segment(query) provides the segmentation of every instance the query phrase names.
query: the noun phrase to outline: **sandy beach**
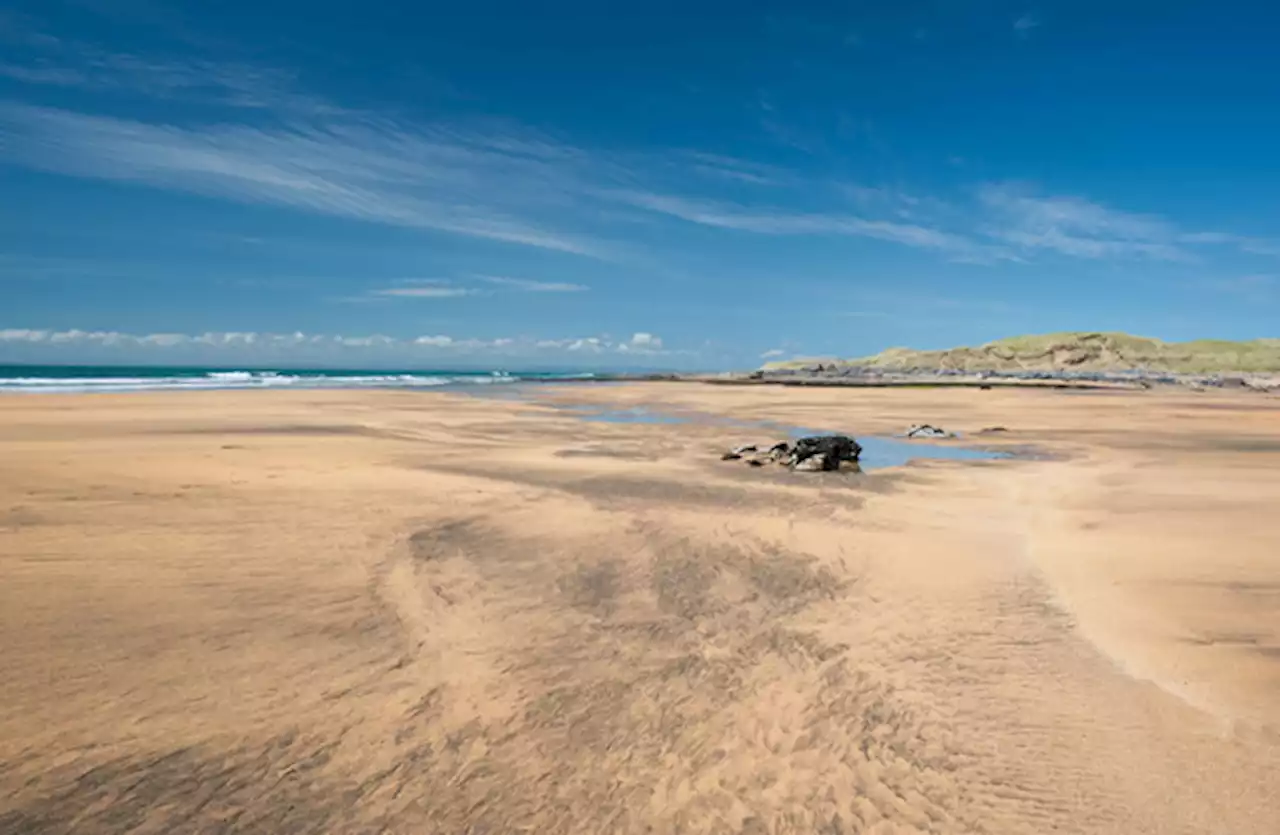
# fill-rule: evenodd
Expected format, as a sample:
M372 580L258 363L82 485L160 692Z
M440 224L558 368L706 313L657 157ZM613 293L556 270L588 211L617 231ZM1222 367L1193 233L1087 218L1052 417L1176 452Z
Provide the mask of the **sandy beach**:
M378 391L230 392L0 397L0 833L1028 833L1276 833L1280 806L1280 399L1259 394L937 390L811 390L656 383L538 388L528 397ZM724 447L774 436L714 417L882 435L925 421L965 433L1000 424L982 443L1034 455L984 462L926 461L858 476L754 470L717 460ZM588 421L562 404L657 408L682 423Z

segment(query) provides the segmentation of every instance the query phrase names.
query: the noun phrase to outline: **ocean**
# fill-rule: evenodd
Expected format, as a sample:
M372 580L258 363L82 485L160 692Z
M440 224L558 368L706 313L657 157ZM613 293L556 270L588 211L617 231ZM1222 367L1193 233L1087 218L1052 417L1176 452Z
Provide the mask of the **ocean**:
M297 389L432 389L444 386L488 386L530 381L598 379L600 375L589 372L520 372L461 370L241 368L190 366L74 366L0 365L0 393L63 393L286 388Z

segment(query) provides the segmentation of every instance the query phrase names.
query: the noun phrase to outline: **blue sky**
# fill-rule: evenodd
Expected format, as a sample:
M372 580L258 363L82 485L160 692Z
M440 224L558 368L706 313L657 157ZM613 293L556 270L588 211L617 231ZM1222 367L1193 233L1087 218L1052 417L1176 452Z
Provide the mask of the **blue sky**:
M889 346L945 347L1025 332L1120 329L1169 339L1280 335L1280 49L1280 8L1262 3L940 1L896 3L437 3L124 0L9 0L0 22L0 361L488 366L721 367L755 365L763 356L868 354Z

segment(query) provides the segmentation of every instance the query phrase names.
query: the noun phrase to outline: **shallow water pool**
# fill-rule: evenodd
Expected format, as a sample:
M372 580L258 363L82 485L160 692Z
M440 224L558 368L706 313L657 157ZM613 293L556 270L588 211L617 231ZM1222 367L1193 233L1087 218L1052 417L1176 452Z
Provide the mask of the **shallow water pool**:
M741 443L759 443L817 435L845 434L854 437L862 447L860 465L864 471L905 465L913 460L933 459L950 460L997 460L1011 457L1010 453L988 449L875 436L864 436L839 428L816 429L791 426L767 421L748 421L703 414L666 412L645 407L612 408L594 405L575 404L555 406L585 421L621 424L662 424L707 423L741 431L741 435L735 435L725 447L731 447Z

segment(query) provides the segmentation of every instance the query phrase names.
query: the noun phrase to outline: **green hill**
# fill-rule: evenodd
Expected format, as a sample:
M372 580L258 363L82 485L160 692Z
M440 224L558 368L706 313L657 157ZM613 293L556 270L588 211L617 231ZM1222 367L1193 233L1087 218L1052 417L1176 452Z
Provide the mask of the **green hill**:
M857 366L886 371L931 370L994 371L1036 370L1041 371L1115 371L1138 370L1179 373L1249 372L1280 372L1280 339L1262 339L1250 341L1200 340L1177 343L1119 333L1072 332L1007 338L979 346L930 351L892 348L874 356L838 361L839 365ZM813 364L815 360L794 360L771 364L765 368L793 368Z

